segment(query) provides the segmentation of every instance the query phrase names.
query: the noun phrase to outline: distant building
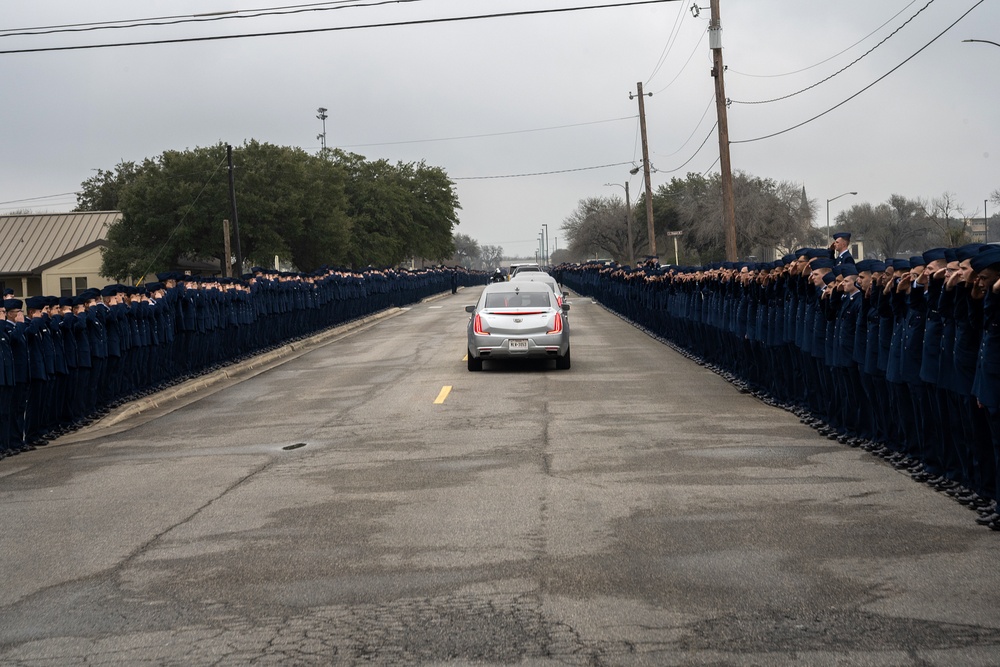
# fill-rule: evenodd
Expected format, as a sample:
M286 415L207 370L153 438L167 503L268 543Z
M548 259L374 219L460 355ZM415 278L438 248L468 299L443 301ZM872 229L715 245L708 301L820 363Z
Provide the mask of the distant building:
M17 297L44 295L55 296L74 296L89 288L102 287L115 281L100 275L101 257L100 248L106 245L108 227L122 218L119 211L16 215L0 216L0 289L12 288Z

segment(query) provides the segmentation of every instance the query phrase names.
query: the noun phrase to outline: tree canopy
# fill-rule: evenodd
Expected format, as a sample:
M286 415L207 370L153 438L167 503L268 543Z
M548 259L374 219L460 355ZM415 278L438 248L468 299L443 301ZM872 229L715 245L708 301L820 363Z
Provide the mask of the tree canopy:
M331 150L316 156L296 148L251 141L233 150L235 185L242 254L247 265L271 265L275 256L305 272L326 264L393 266L412 256L442 261L452 256L454 249L452 230L457 223L459 203L451 181L442 169L421 163L391 164L383 160L368 162L363 156ZM209 261L224 255L221 222L231 217L225 144L167 152L138 164L124 161L112 170L101 170L83 183L76 210L121 210L123 219L108 230L108 246L103 249L102 274L122 279L176 267L180 259Z

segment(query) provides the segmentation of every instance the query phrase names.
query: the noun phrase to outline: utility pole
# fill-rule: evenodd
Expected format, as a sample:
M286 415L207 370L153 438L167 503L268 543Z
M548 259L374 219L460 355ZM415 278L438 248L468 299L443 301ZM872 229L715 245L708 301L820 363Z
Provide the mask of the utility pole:
M223 220L223 227L224 255L226 261L222 262L223 277L232 277L228 259L231 255L230 223L229 220Z
M626 197L626 210L627 214L626 218L627 226L627 246L630 266L635 266L635 261L632 229L633 225L633 217L630 200L629 181L626 180L624 184Z
M737 253L735 211L731 162L730 158L727 107L724 82L724 68L722 50L722 33L719 0L711 0L711 22L709 27L710 47L713 52L713 64L712 75L715 79L716 101L718 120L718 132L720 148L720 163L725 231L725 245L727 261L734 261L738 259Z
M227 144L227 155L229 178L229 190L231 213L235 237L236 268L237 274L242 274L243 268L243 261L241 249L240 235L235 192L234 173L232 146ZM229 257L224 258L224 263L229 264Z
M645 197L648 231L650 256L657 256L653 215L651 187L650 168L644 106L644 96L641 82L637 82L637 92L639 109L645 186ZM634 96L630 92L630 100ZM652 96L652 92L646 95Z

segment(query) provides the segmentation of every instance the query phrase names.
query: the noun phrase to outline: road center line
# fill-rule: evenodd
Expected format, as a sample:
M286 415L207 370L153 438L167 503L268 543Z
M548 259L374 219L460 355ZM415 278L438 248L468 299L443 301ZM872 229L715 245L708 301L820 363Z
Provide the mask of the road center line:
M433 404L443 404L450 392L453 386L444 386L435 400Z

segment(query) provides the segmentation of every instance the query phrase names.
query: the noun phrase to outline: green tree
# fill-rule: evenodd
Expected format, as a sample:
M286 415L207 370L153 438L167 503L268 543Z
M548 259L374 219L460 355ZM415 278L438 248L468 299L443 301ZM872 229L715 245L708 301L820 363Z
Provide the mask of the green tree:
M445 261L454 254L453 228L458 224L457 211L460 207L453 183L442 169L428 166L424 162L392 164L385 160L370 162L360 155L333 150L330 159L344 170L347 180L348 212L353 222L353 231L349 249L349 259L354 266L372 265L383 266L395 265L410 257L420 257L437 261Z
M221 221L230 217L225 145L180 151L167 151L155 159L147 159L136 169L135 178L120 189L118 200L123 219L108 229L108 246L103 249L102 274L120 278L135 277L174 266L182 258L205 261L223 257ZM297 149L252 141L234 150L235 180L242 252L248 263L270 264L275 254L306 272L323 263L346 261L350 229L345 191L345 175L339 166Z
M458 233L454 235L453 243L455 248L454 253L454 263L469 268L477 268L481 266L481 262L482 252L478 242L467 235Z
M120 199L122 190L135 181L139 174L139 167L133 162L122 161L112 170L96 169L97 173L84 181L81 185L81 190L77 195L77 206L74 210L79 212L86 211L115 211L120 210Z

